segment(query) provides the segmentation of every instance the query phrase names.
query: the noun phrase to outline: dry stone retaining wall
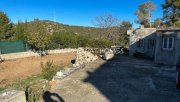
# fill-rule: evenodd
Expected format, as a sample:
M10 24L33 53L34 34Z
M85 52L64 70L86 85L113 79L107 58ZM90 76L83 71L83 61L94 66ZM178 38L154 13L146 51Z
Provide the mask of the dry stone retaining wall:
M76 70L83 68L84 68L87 63L92 62L98 60L98 56L93 54L90 52L86 51L82 48L78 48L76 56L75 63L71 66L67 68L64 69L66 70L62 70L58 72L56 72L58 73L54 76L52 81L54 81L58 83L59 80L64 78L72 73Z
M35 56L39 56L39 54L37 53L35 53L31 51L29 51L25 52L14 53L8 54L2 54L0 55L2 59L7 60L9 60L21 58L31 57Z
M76 49L72 49L68 48L66 49L60 49L52 50L48 50L48 54L52 54L65 53L76 52L78 50Z
M37 56L41 56L37 53L32 51L29 51L25 52L14 53L6 54L1 54L0 57L1 59L6 60L10 60L22 58L30 57ZM69 49L64 49L50 50L47 51L48 54L52 54L65 53L76 52L77 50L78 49L73 49L67 48Z

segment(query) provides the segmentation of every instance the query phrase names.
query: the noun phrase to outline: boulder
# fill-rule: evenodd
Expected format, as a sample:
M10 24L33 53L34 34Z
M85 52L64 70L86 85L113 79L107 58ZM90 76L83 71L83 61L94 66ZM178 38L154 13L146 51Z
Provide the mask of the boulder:
M109 51L105 52L104 59L107 60L111 60L114 56L114 54L112 50L110 49Z
M56 76L62 77L63 76L63 72L60 71L56 73Z
M0 102L26 102L25 92L23 91L11 90L9 90L1 94L0 95Z

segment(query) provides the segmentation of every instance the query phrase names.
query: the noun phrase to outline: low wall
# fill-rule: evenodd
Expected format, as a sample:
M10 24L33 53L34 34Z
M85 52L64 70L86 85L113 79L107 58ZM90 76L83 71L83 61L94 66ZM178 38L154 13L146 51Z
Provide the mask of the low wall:
M7 60L17 59L22 58L31 57L35 56L39 56L39 54L37 53L32 52L34 51L29 51L25 52L14 53L8 54L2 54L0 55L2 59Z
M13 53L9 54L1 54L0 57L5 60L10 60L22 58L31 57L35 56L39 56L39 54L32 51L28 51L26 52ZM53 54L66 53L75 52L78 50L76 49L72 49L68 48L70 49L64 49L50 50L46 51L49 53L47 54Z
M60 49L52 50L48 50L48 54L52 54L65 53L76 52L78 50L76 49L72 49L68 48L66 49Z

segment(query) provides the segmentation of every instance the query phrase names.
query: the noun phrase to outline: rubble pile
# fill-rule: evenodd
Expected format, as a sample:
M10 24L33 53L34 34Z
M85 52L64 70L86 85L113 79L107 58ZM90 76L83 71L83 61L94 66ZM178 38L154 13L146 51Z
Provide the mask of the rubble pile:
M86 51L82 48L79 48L77 52L75 63L74 62L73 67L79 67L85 65L87 63L92 62L98 59L98 56L93 54L90 52Z

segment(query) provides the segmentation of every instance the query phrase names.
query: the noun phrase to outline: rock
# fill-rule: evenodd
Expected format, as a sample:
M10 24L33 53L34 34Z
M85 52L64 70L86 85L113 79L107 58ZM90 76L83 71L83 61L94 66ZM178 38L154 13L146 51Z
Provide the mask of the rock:
M61 72L57 72L56 75L57 76L61 77L62 75L63 77L63 72L59 71Z
M26 102L25 92L21 91L14 90L10 90L5 92L1 94L0 95L0 102Z
M114 56L114 54L112 50L110 49L109 51L105 52L104 59L107 60L111 60Z
M54 80L50 81L49 80L49 84L52 88L53 87L57 85L57 82Z

